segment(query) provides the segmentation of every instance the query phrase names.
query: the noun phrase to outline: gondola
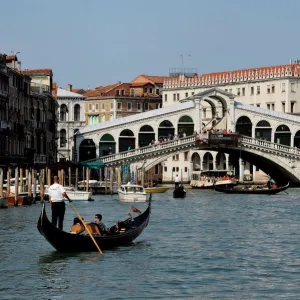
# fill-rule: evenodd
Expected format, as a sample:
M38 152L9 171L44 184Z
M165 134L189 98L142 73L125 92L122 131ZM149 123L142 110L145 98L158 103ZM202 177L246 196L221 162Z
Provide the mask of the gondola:
M46 214L45 203L43 206L37 225L39 231L52 246L59 252L83 252L98 251L90 236L85 234L74 234L63 231L55 227L48 219ZM149 203L147 209L140 215L134 218L129 218L122 222L119 222L110 228L110 233L104 236L94 236L95 240L101 249L109 249L129 244L137 238L147 226L150 218L151 206L151 200L152 196L150 193Z
M225 193L230 194L259 194L272 195L276 194L285 190L289 187L289 183L286 185L281 187L270 189L265 188L257 189L245 189L231 188L227 188L215 187L215 189L216 191Z
M180 185L180 186L174 189L173 193L173 197L176 198L184 198L186 196L186 192L183 185Z

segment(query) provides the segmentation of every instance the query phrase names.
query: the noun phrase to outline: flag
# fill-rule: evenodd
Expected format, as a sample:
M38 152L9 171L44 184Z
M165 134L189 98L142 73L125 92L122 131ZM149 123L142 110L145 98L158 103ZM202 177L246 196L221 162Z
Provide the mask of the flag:
M135 213L141 214L141 211L135 207L133 206L131 206L131 211Z

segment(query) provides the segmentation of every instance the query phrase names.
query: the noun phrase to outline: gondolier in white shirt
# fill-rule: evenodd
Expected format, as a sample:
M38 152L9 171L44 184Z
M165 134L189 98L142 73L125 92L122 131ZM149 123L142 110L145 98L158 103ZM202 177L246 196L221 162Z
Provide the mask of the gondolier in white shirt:
M175 182L175 189L179 188L179 185L181 181L180 177L179 177L177 173L174 180Z
M57 227L57 221L58 223L58 228L62 230L63 230L63 223L65 212L65 204L64 199L68 199L69 202L72 202L62 185L59 184L59 180L58 176L54 176L54 183L50 186L48 190L49 196L49 200L51 205L52 211L52 224Z

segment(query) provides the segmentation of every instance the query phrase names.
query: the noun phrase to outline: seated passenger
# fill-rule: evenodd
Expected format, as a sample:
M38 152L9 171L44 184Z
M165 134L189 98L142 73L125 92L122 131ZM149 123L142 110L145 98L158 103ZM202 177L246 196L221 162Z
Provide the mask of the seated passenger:
M76 216L73 220L73 224L70 230L71 233L74 234L79 234L83 232L85 230L84 225L83 225L81 220L77 217ZM82 220L84 220L83 217Z
M96 214L95 217L95 223L98 225L101 235L108 233L109 231L106 227L102 221L102 215L100 214Z

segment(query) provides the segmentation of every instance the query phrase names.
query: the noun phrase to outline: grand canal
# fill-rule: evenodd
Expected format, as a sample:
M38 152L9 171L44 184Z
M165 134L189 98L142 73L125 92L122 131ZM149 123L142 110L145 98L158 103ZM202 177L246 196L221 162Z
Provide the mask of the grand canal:
M282 193L275 196L226 195L210 191L194 191L196 198L189 192L186 199L173 199L171 191L154 195L150 223L134 245L104 252L102 256L97 253L60 254L56 252L37 231L36 224L42 205L38 204L27 207L13 207L0 211L0 248L1 252L0 271L0 299L30 299L49 300L68 299L77 300L86 299L209 299L300 299L299 279L300 275L300 206L298 189L289 189L288 194ZM97 196L94 202L74 202L78 210L86 220L92 220L95 213L103 213L105 225L112 225L118 220L126 219L131 204L119 203L118 196ZM68 230L75 214L67 203L65 229ZM134 205L142 210L145 204ZM47 203L47 211L50 216L50 207Z

